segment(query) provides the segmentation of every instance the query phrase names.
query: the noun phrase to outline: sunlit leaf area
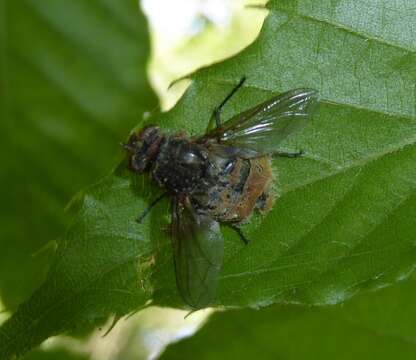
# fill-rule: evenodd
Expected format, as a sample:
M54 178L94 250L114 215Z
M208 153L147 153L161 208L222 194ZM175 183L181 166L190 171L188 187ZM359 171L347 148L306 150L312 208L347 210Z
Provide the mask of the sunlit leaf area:
M416 263L416 1L300 0L140 0L6 0L0 3L0 120L1 201L0 232L0 359L63 360L228 359L415 359L416 349L415 267ZM271 159L273 205L266 215L256 211L240 226L240 235L224 223L219 230L224 241L222 266L214 299L201 309L191 309L176 283L171 234L171 203L163 198L139 224L136 220L163 191L147 176L130 172L123 145L134 130L153 123L168 133L186 132L190 136L201 136L213 119L213 112L238 83L243 84L222 109L224 121L291 89L308 88L319 94L319 106L303 129L278 144L278 153L302 153L297 159L280 156Z

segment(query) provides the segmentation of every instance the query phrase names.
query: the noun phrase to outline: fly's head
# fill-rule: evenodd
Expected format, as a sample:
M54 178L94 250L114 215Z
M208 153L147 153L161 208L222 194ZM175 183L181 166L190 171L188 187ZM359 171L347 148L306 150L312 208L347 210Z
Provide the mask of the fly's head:
M138 173L142 173L148 170L158 154L160 145L163 138L159 128L154 126L150 126L140 130L140 131L131 135L127 143L123 144L123 148L128 152L129 162L130 169Z

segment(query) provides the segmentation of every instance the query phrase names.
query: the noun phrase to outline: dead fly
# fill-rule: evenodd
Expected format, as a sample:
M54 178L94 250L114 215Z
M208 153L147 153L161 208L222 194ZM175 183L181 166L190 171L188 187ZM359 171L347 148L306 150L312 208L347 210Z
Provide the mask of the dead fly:
M270 155L297 157L301 153L282 153L277 150L282 141L302 127L310 116L318 101L318 95L315 90L307 89L292 90L264 102L234 117L222 124L220 117L222 108L243 84L246 79L242 79L214 112L217 127L200 137L190 138L182 134L170 135L163 134L157 126L146 127L131 136L125 147L129 155L129 167L137 173L151 172L152 179L167 191L156 199L139 219L141 221L151 208L165 195L170 195L172 202L172 221L171 230L177 285L184 301L193 308L205 307L214 299L223 256L223 240L218 223L226 223L236 230L244 241L247 241L237 225L247 219L255 208L265 213L272 207L272 198L269 189L272 178Z

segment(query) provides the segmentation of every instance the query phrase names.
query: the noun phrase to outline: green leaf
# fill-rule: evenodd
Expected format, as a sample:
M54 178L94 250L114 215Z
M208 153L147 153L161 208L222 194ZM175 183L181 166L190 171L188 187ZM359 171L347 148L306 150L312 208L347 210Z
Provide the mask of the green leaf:
M404 4L390 5L386 10L376 1L372 6L360 5L360 10L352 12L353 2L325 2L317 4L308 1L286 2L279 1L269 4L271 11L256 42L236 57L194 74L193 84L181 101L171 112L155 120L165 126L188 129L193 135L203 132L211 112L243 75L247 77L246 84L226 108L224 118L228 118L279 92L298 87L318 88L322 98L320 113L300 135L284 144L282 151L304 149L305 155L302 159L274 159L274 165L277 200L272 212L265 217L256 217L242 229L251 242L247 247L242 246L235 235L226 230L225 257L217 303L226 306L258 306L279 302L290 302L308 304L332 304L341 302L363 289L385 286L405 277L414 269L416 258L414 218L416 214L416 146L416 100L414 93L416 59L408 39L416 46L416 38L410 24L406 28L407 8ZM156 302L163 305L174 303L175 286L169 251L160 252L154 276ZM378 25L378 29L361 29L360 15L365 12ZM395 44L382 39L384 25L394 32ZM400 25L386 20L398 15L402 15ZM395 45L399 40L408 45Z
M2 193L0 224L0 293L7 308L12 309L28 297L44 278L49 259L48 252L39 251L47 244L63 234L69 220L62 210L73 194L109 172L119 155L119 143L147 109L153 108L157 102L147 83L145 68L149 50L148 37L145 19L139 12L137 1L77 0L68 2L60 0L10 0L5 2L1 14L2 30L0 59L1 65L0 83L3 89L0 96L1 117L0 128L0 157L3 174L0 178Z
M360 295L342 305L321 308L317 307L309 308L291 305L287 306L273 306L260 310L235 310L224 313L219 312L213 315L208 323L193 337L172 345L166 350L161 359L218 359L236 358L241 359L273 359L280 358L289 360L318 359L338 359L342 360L365 359L414 359L416 348L416 331L414 326L416 293L415 291L416 281L413 280L378 291Z
M41 350L36 350L26 355L23 359L26 360L89 360L89 356L83 354L79 354L73 353L63 348L62 349L58 348L59 349Z
M242 228L251 243L244 247L234 232L224 226L225 256L216 304L227 306L262 306L273 303L330 304L339 303L361 291L385 286L407 277L416 264L415 231L416 127L414 87L415 77L412 20L405 5L396 3L385 6L377 1L355 13L353 1L313 3L308 1L280 2L270 3L271 12L257 41L238 56L194 74L193 83L177 106L168 113L153 116L150 121L172 130L186 129L191 135L202 134L214 109L243 75L248 79L245 86L224 110L225 119L279 92L302 86L319 89L323 99L320 113L300 135L282 145L282 150L304 149L305 155L302 159L274 159L276 205L266 217L256 215ZM158 305L184 307L176 291L170 241L165 231L169 222L168 201L159 204L142 226L133 220L159 192L146 177L134 177L122 163L115 173L89 189L73 203L78 213L67 234L59 246L55 262L45 283L0 330L0 353L4 358L24 351L51 335L70 330L88 321L92 322L111 313L121 316L151 300ZM379 27L363 29L361 17L364 12Z

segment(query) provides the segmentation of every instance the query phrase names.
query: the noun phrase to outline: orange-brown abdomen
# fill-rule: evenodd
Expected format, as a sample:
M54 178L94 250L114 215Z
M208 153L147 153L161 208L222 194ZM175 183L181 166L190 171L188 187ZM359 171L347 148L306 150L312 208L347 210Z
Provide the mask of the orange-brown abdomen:
M266 157L259 158L247 160L243 159L238 159L234 168L229 177L229 185L220 193L220 208L216 209L215 217L222 222L241 222L247 219L256 207L262 212L266 212L270 210L273 204L273 199L269 191L270 186L272 179L272 171L270 159Z

